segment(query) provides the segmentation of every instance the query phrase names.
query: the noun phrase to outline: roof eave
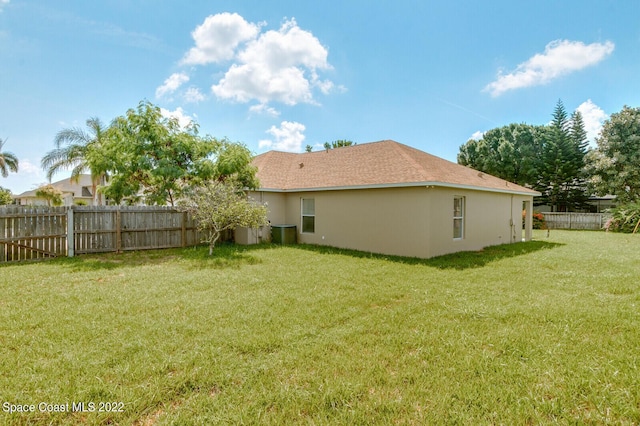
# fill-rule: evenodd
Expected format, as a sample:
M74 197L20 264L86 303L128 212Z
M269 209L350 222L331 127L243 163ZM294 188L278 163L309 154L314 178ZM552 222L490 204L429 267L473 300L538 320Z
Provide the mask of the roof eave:
M327 187L293 188L286 189L280 188L260 188L255 191L262 192L287 193L304 192L334 191L347 190L370 189L396 188L409 187L439 187L461 189L489 192L503 193L515 195L536 196L543 195L539 192L531 190L524 191L516 189L508 189L510 188L501 189L470 185L441 182L428 182L415 182L399 183L379 184L359 185L343 186Z

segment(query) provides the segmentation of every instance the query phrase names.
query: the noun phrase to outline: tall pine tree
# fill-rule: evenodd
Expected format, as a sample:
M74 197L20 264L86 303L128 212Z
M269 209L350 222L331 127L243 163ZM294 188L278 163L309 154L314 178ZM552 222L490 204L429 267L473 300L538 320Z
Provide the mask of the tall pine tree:
M572 211L582 208L586 200L585 192L585 182L583 174L584 158L586 151L586 133L580 112L574 113L570 119L561 100L559 100L554 110L552 121L548 127L544 138L543 153L543 163L539 171L539 177L536 189L542 193L536 204L545 204L550 206L552 211Z
M585 164L586 154L588 150L588 140L582 115L577 109L571 116L569 133L572 144L571 148L573 153L574 169L576 172L575 179L570 189L570 199L572 206L575 210L585 207L588 199L587 184L587 175L585 171Z

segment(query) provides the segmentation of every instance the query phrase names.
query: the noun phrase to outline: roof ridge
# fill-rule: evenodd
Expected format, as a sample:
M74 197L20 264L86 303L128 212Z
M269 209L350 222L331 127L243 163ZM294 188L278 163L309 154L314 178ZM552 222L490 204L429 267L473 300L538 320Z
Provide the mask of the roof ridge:
M421 175L426 179L428 173L426 169L414 158L406 152L406 149L413 149L408 146L395 141L390 140L387 142L391 142L391 146L393 146L394 150L402 156L404 160L411 164L416 171L420 172ZM426 154L425 152L419 151L421 153Z

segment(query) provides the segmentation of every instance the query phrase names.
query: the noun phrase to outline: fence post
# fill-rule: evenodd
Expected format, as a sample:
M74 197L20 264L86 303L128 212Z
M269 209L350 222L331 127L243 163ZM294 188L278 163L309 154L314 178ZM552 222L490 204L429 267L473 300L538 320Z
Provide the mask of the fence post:
M186 247L187 243L186 238L186 227L187 217L187 213L185 210L182 215L181 234L181 240L182 238L181 244L183 248Z
M67 210L67 253L68 257L74 257L75 251L74 225L74 212L72 207L68 207Z
M122 238L121 227L122 229L121 213L120 206L118 206L116 212L116 253L120 253L122 249Z

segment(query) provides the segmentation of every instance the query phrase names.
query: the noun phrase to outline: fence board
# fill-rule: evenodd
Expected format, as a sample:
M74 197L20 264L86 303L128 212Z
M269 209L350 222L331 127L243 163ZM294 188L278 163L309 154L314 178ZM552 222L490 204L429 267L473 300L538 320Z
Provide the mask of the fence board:
M117 209L112 209L108 210L99 208L74 208L74 230L75 252L78 254L117 251L117 247L115 244L115 235L117 231L115 217L117 213Z
M3 217L0 216L0 240L4 241L7 237L7 218ZM7 251L6 244L4 244L0 243L0 262L5 261L2 259L6 259L6 249Z

